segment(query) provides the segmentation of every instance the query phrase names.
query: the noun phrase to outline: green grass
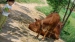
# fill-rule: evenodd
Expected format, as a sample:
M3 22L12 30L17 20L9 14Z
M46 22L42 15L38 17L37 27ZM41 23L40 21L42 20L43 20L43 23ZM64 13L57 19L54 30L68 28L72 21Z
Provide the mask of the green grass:
M40 3L38 4L43 3L45 3L41 0L16 0L17 2L24 3Z
M72 12L72 17L75 18L75 12Z
M75 32L75 23L74 22L75 21L75 18L73 18L73 14L74 14L74 12L72 12L71 16L69 18L68 21L70 21L70 23L69 24L67 24L68 22L66 23L67 25L66 24L61 33L61 38L65 40L66 42L74 42L75 40L74 39L75 39L75 36L74 35L75 35L74 31ZM62 16L63 17L64 16L64 13L66 10L62 9L59 14L60 14L60 16ZM64 31L66 31L64 32ZM65 33L66 32L66 33ZM69 33L69 34L68 34Z
M39 12L40 11L46 15L49 15L50 11L51 13L52 7L48 6L44 6L44 7L37 6L36 8Z
M44 1L42 0L16 0L16 2L25 3L33 3L44 4ZM6 0L0 0L0 3L4 3L2 4L6 3Z
M60 37L67 42L75 42L75 32L74 34L75 30L75 22L74 24L75 18L75 12L72 12L72 13L68 20L66 24L61 32ZM47 15L52 11L52 7L46 6L42 7L37 7L36 9L41 12L45 14L46 15ZM61 18L61 21L65 13L66 9L61 9L61 12L60 10L59 14Z

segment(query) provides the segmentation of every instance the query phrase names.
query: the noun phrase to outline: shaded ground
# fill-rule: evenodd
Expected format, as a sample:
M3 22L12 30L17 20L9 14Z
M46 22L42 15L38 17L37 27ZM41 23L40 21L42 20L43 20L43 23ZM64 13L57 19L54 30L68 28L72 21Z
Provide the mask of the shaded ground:
M10 41L15 42L64 42L64 41L60 39L55 41L52 39L47 39L49 38L45 39L47 40L41 41L42 36L38 37L40 38L38 39L34 37L38 34L36 33L35 33L28 29L29 22L30 23L35 21L35 18L42 19L46 17L43 13L39 12L36 10L35 11L35 6L39 6L37 4L33 5L35 4L31 5L33 4L25 4L15 3L13 6L13 8L11 14L10 14L8 19L6 23L2 29L1 33L0 31L0 35L1 37L0 38L1 42L12 42ZM40 6L42 6L41 4Z

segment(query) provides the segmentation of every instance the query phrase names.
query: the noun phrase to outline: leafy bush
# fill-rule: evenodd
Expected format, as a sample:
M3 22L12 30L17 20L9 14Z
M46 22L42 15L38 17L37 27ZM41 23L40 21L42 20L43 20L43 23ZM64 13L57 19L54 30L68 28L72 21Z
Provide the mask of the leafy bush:
M53 7L53 11L60 12L61 8L65 7L67 5L68 1L66 0L47 0L48 4Z

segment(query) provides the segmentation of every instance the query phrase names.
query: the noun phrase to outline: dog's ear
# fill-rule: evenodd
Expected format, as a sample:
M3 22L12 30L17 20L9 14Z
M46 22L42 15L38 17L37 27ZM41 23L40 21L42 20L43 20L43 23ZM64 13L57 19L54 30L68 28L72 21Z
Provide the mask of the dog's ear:
M35 21L39 20L35 18Z

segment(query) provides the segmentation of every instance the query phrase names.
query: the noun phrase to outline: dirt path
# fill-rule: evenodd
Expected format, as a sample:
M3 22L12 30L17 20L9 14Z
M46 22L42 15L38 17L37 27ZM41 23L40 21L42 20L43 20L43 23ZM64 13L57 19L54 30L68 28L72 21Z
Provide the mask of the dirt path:
M37 33L35 33L28 29L28 25L29 25L29 23L34 22L35 21L35 18L42 19L46 17L43 13L40 12L35 9L36 6L46 6L47 4L44 5L41 5L42 4L38 5L38 4L21 4L16 2L13 6L12 12L11 12L12 14L9 15L9 17L5 25L4 25L4 27L2 28L2 31L0 32L0 36L2 36L0 37L1 42L11 42L12 41L12 42L64 42L63 40L60 39L55 41L53 39L49 39L48 38L46 40L43 41L41 41L42 36L40 36L38 39L34 37L37 35ZM45 1L45 0L44 0ZM46 2L45 3L46 3ZM2 37L2 38L1 38Z

